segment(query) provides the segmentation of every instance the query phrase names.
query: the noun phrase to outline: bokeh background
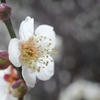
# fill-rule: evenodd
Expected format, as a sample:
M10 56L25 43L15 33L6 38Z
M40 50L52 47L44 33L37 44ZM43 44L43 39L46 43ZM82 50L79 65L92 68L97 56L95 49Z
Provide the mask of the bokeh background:
M7 0L7 3L11 5L12 9L12 12L11 19L16 32L16 35L18 35L18 31L21 21L22 21L27 17L25 16L30 16L34 18L35 20L35 28L40 25L43 24L47 24L53 26L57 36L57 43L56 48L58 52L58 54L53 56L55 61L55 73L53 77L48 81L45 82L36 80L38 81L37 82L36 86L27 93L27 100L59 100L59 95L63 90L68 88L71 84L77 80L85 80L95 84L95 83L99 85L100 81L100 0ZM6 28L2 21L0 23L0 49L7 50L10 39L10 37ZM74 100L85 100L83 95L83 97L82 98L76 99ZM67 98L66 96L66 100L72 100ZM99 96L100 95L100 91L98 91ZM98 99L94 99L96 100L100 100L100 98ZM77 90L77 88L74 89Z

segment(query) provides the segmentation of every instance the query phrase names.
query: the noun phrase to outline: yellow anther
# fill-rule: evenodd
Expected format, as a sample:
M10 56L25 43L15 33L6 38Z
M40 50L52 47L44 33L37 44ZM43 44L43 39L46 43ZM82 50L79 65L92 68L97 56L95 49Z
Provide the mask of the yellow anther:
M21 42L21 60L23 64L23 65L27 65L29 69L30 68L33 69L34 71L34 69L38 71L39 73L40 71L40 69L45 67L43 66L48 66L50 60L52 62L54 61L49 59L49 55L52 56L52 52L53 53L57 52L55 49L50 47L52 45L51 42L52 39L50 39L45 36L39 36L35 34L34 33L33 37L32 37L28 40L25 42ZM42 67L39 67L37 62L41 63L40 66ZM50 41L46 43L43 41L47 40ZM41 58L46 58L49 60L42 59L38 59Z
M50 61L53 62L53 60Z
M49 62L49 61L47 61L46 64L47 67Z
M46 37L43 38L46 39Z
M40 72L40 67L38 67L37 71Z
M48 54L46 57L48 58Z

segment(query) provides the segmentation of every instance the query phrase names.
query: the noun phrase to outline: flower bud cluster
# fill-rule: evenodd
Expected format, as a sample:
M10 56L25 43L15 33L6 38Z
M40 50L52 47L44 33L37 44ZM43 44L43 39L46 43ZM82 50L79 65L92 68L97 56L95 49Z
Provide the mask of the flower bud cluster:
M22 79L20 79L16 81L12 84L11 90L11 94L15 97L19 98L25 95L27 91L28 88L27 87L25 83Z

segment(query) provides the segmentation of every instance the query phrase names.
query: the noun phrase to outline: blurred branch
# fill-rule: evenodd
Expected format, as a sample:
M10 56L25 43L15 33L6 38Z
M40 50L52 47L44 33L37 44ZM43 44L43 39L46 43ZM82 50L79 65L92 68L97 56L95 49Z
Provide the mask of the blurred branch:
M10 37L12 38L16 38L16 36L12 23L10 18L7 20L3 21L5 24L9 32ZM23 78L21 74L21 68L14 67L18 72L19 75L22 80ZM1 3L6 3L6 0L1 0Z
M6 0L1 0L1 3L6 3Z
M19 98L17 99L19 100L23 100L23 97Z
M84 9L78 4L78 0L73 0L75 4L80 12L84 11Z

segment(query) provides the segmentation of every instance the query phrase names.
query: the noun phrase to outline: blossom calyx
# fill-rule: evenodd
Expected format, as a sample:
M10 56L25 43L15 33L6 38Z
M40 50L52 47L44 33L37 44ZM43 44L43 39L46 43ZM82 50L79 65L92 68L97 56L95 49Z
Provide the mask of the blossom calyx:
M15 97L19 98L25 95L28 89L24 81L25 80L20 79L18 80L13 83L12 84L11 90L11 94Z
M8 19L9 19L9 18L11 15L12 8L7 4L5 3L1 3L0 6L0 20L4 21Z
M5 69L9 67L10 64L11 66L11 62L9 60L9 56L7 51L0 51L0 69Z

